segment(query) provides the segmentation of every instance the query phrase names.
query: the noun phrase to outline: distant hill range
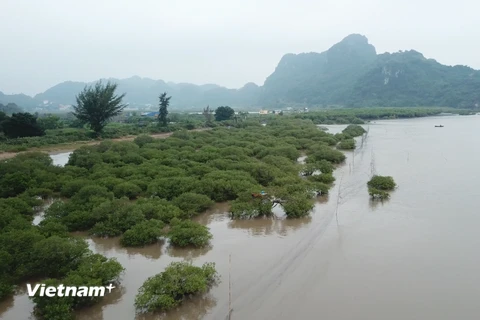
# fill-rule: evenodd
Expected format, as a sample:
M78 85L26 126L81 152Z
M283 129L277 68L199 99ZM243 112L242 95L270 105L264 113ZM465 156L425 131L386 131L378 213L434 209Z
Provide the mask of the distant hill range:
M126 102L133 106L157 105L159 93L166 91L172 97L171 106L176 109L200 109L208 105L215 107L222 105L248 108L296 106L344 106L349 107L374 106L389 107L446 106L460 108L471 108L480 106L480 71L464 66L445 66L432 59L427 59L420 53L414 50L391 53L377 54L374 46L370 44L365 36L352 34L322 53L287 54L283 56L275 70L266 80L262 87L250 82L240 89L229 89L214 84L200 85L167 82L135 76L127 79L108 79L118 83L119 92L126 92ZM5 95L0 92L0 104L14 103L28 110L43 105L45 100L50 105L70 105L75 103L75 97L88 83L70 81L61 83L34 97L23 95Z

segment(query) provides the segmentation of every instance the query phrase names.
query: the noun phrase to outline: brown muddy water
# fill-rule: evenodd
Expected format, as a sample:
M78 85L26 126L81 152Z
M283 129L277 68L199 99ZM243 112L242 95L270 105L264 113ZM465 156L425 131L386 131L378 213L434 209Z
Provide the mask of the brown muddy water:
M226 205L219 205L198 219L210 227L214 237L211 248L196 250L171 249L164 243L140 249L120 248L117 239L88 239L92 249L109 257L116 257L126 269L121 286L105 298L101 304L78 312L77 319L115 320L120 319L226 319L229 305L229 274L231 275L232 319L363 319L367 320L444 319L479 319L480 277L477 272L480 267L480 213L478 202L480 195L480 116L451 116L405 120L378 121L365 126L369 131L355 152L349 152L347 160L335 173L337 181L328 198L319 198L311 217L297 220L272 219L266 220L231 221L225 213ZM163 315L136 316L133 304L136 292L146 278L160 272L171 262L190 258L196 266L211 260L216 264L223 281L206 295L188 301L176 310ZM366 184L373 170L379 174L393 176L398 184L389 201L379 203L369 201ZM0 305L0 317L6 320L29 319L33 306L21 291L17 296ZM328 126L333 133L345 126ZM443 124L445 128L434 128L435 124ZM229 269L229 255L233 264Z

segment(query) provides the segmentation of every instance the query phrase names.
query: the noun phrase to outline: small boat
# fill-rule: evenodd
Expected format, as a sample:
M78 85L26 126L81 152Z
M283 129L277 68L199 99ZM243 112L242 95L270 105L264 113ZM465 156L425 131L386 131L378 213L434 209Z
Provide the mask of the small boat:
M435 125L435 127L445 127L442 125Z

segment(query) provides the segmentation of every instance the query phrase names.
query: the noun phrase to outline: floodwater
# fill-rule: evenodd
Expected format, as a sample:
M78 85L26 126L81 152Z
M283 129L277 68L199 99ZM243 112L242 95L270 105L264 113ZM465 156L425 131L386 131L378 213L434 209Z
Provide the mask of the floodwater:
M311 217L295 220L275 219L231 221L225 213L226 204L218 205L210 212L199 217L199 221L208 225L214 237L211 248L196 250L171 249L166 242L140 249L120 248L117 239L88 239L90 246L95 251L118 259L126 269L121 286L96 306L78 312L78 319L116 320L121 319L226 319L229 312L229 281L231 290L232 319L332 319L337 320L478 319L480 304L476 301L480 296L480 255L477 250L480 245L478 198L480 194L480 150L477 146L480 135L480 116L451 116L401 120L379 121L365 126L368 130L367 138L359 139L357 151L347 153L347 160L335 173L337 181L328 198L319 198ZM223 281L206 295L189 300L177 309L164 315L158 314L136 317L133 305L136 292L146 278L160 272L171 262L190 258L196 266L210 261L215 263ZM369 200L366 183L373 172L394 177L398 185L388 201L382 203ZM23 292L0 305L0 319L28 319L33 306ZM333 132L344 127L326 126ZM445 128L434 128L438 124L443 124Z
M52 160L54 165L61 166L63 166L68 162L70 154L72 153L72 151L68 151L66 152L51 154L50 157Z

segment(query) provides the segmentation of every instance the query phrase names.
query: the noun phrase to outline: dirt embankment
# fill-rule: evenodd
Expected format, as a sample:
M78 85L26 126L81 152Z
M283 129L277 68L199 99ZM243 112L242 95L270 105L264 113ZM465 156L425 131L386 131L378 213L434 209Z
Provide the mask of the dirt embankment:
M104 141L130 141L134 140L138 136L134 135L132 136L127 136L119 138L112 139L108 139L92 141L79 141L70 143L54 145L46 146L38 148L32 148L26 151L18 152L0 152L0 160L12 158L21 153L36 151L43 152L51 154L55 154L72 151L82 146L89 145L95 145L100 143ZM151 134L150 136L156 139L164 139L172 135L172 131L167 133ZM210 130L210 128L202 128L198 129L194 129L189 131L201 131Z

